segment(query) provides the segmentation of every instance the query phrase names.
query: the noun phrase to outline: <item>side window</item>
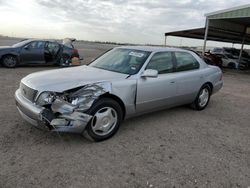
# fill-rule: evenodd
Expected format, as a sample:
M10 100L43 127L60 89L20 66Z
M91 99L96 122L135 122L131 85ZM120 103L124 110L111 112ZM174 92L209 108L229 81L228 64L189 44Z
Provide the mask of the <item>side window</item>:
M42 49L44 48L45 42L43 41L37 41L37 48Z
M57 51L59 49L59 45L58 44L53 42L49 42L48 45L48 47L49 49Z
M176 60L176 71L185 71L189 70L198 69L199 67L199 62L190 54L186 52L175 52Z
M30 49L42 49L44 46L44 42L42 41L35 41L33 42L32 42L27 45L26 46Z
M152 57L146 68L147 69L152 69L157 70L159 74L161 74L173 72L173 65L172 56L171 52L158 52Z
M47 42L45 46L45 50L46 50L50 53L55 55L59 50L60 48L59 44L54 42Z

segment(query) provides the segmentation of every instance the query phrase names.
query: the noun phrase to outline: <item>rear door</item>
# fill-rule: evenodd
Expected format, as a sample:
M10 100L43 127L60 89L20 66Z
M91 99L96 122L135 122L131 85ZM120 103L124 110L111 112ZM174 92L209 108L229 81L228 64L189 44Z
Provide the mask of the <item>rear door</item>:
M175 70L176 82L177 88L176 97L178 104L184 104L193 102L204 81L202 70L200 68L200 64L196 58L190 53L189 52L185 52L179 51L181 52L175 52L175 65L176 63Z
M168 107L175 103L174 96L175 98L176 90L175 76L173 72L174 71L173 56L171 52L159 52L155 53L149 62L145 70L148 69L153 69L158 71L158 77L154 78L146 77L142 77L138 79L137 87L136 110L137 113L141 113L162 108Z
M20 58L23 63L45 63L44 54L44 48L45 42L43 41L33 41L23 47L22 48L20 54Z
M47 43L46 41L45 48L45 53L44 51L45 58L47 63L52 62L54 62L58 60L58 56L60 52L61 48L61 45L56 42L52 42L48 41Z

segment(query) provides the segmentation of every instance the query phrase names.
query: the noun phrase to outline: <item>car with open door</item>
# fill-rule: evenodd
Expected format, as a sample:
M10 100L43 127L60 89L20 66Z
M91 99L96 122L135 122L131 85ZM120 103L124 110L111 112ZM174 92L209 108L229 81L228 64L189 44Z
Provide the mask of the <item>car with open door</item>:
M107 139L114 135L117 131L121 123L124 119L158 110L164 109L176 106L189 104L193 108L197 110L201 110L205 109L209 102L210 96L220 90L223 84L221 68L215 66L207 65L198 55L190 51L174 48L147 47L135 46L129 46L114 48L98 58L88 65L63 69L44 71L31 74L22 79L19 88L15 93L15 97L18 110L23 118L28 122L39 128L60 132L71 132L83 134L95 141L99 141Z
M4 66L10 68L15 67L19 65L38 64L55 64L63 66L70 66L72 58L79 58L78 50L74 48L73 44L70 45L62 44L56 41L50 40L45 40L27 39L29 40L24 40L11 46L4 46L0 47L0 63ZM73 42L73 40L70 41Z

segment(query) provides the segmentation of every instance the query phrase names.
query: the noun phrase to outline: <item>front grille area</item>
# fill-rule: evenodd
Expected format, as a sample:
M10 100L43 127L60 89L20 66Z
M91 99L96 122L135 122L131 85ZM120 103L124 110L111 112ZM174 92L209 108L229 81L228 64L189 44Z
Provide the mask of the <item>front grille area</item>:
M20 89L21 93L24 97L32 102L34 102L34 100L38 91L31 88L22 83L20 85Z

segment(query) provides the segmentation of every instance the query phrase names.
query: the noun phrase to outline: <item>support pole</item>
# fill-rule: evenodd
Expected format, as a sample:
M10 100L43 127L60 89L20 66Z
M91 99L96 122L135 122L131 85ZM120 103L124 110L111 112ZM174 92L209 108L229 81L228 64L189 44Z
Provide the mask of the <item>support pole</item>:
M241 57L242 59L242 54L244 46L245 40L245 35L244 35L242 40L240 53L239 55L239 59L238 60L240 65Z
M209 25L209 20L210 19L206 18L205 31L204 42L202 54L204 55L206 50L206 45L208 33Z
M165 34L165 46L166 48L167 40L167 36Z

